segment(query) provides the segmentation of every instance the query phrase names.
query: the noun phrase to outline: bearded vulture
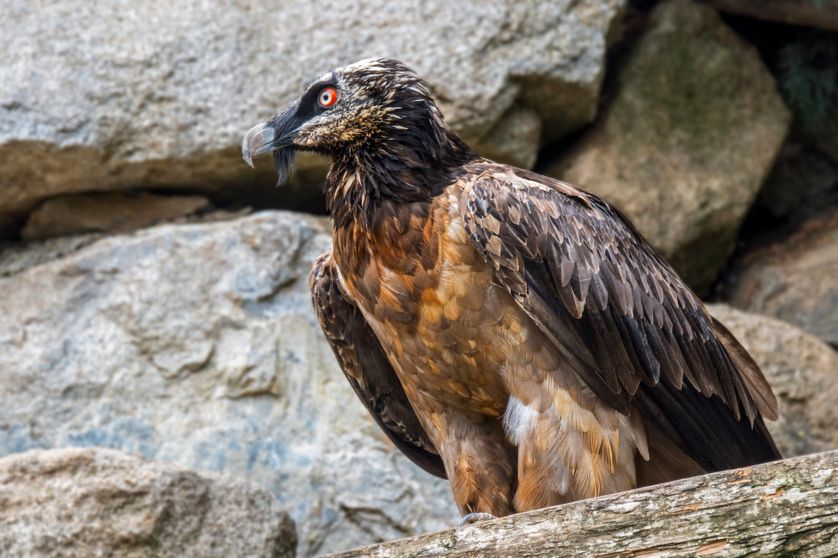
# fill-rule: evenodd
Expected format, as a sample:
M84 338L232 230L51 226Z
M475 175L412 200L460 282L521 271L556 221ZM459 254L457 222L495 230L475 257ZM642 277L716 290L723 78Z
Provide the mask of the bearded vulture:
M249 130L243 140L243 157L250 165L254 156L272 153L281 183L287 176L297 151L313 151L332 159L324 190L333 223L333 248L315 261L309 280L316 314L346 378L379 426L402 452L425 471L449 480L457 506L469 522L780 458L763 420L778 418L776 398L755 361L619 211L600 198L564 182L482 158L447 126L427 84L401 62L387 59L368 59L325 74L280 115Z

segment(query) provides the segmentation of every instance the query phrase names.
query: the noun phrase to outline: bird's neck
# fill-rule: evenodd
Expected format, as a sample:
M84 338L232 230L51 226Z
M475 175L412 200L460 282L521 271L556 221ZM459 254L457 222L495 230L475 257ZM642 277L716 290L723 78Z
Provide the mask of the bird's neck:
M428 203L445 188L459 168L466 163L477 158L476 154L452 132L445 130L411 142L394 139L382 142L373 149L359 149L334 156L326 182L326 202L336 230L347 227L362 231L369 231L376 219L376 213L384 205L401 204Z

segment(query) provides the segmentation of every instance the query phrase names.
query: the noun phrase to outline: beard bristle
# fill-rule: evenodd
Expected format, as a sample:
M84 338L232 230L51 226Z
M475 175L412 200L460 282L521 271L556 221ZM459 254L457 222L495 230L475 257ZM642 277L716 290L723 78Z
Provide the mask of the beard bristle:
M286 147L274 151L273 154L277 175L277 187L282 186L290 177L293 173L295 157L295 149L292 147Z

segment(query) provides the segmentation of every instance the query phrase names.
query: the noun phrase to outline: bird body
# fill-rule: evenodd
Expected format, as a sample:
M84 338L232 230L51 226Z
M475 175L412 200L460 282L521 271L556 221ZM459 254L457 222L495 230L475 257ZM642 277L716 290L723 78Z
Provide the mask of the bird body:
M245 137L245 159L260 148L266 134L278 164L287 163L289 146L319 150L334 159L325 188L334 224L333 249L316 260L310 278L315 310L348 381L386 434L409 458L429 472L448 478L460 512L502 515L779 457L761 418L776 418L776 400L754 361L622 216L604 201L565 183L478 157L447 128L425 84L398 62L373 59L342 69L316 83L289 111ZM297 123L309 96L324 110L343 100L342 113L316 112Z
M469 240L460 207L466 203L469 184L463 178L454 181L430 202L382 207L374 227L367 233L351 228L335 231L334 251L327 262L339 271L340 288L357 305L383 349L426 433L445 461L457 471L456 500L464 502L463 512L483 511L498 515L630 488L635 485L634 454L637 443L648 457L643 428L632 429L631 419L604 404L573 374L562 374L561 355L503 287L493 281L493 270ZM480 162L465 167L463 177L491 171L493 164ZM546 449L552 457L549 463L539 463L540 448ZM518 445L522 446L520 475L516 468ZM463 439L476 448L464 450ZM531 479L516 489L520 479Z

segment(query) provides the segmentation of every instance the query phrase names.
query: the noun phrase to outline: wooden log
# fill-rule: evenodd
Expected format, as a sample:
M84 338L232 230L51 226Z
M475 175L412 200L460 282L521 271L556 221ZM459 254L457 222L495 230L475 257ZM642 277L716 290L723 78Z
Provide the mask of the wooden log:
M504 556L548 557L640 557L709 556L716 558L739 556L769 556L822 557L838 555L838 454L837 450L757 466L707 475L521 514L401 540L390 541L334 555L341 558L370 557L481 557Z
M772 21L795 25L811 26L831 30L838 30L838 0L708 0L709 3L721 11Z

